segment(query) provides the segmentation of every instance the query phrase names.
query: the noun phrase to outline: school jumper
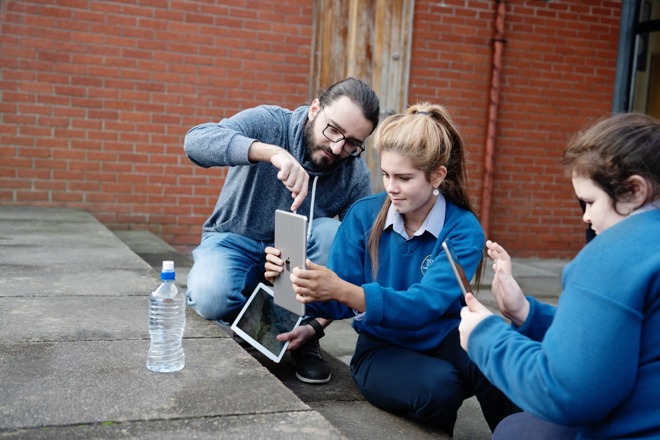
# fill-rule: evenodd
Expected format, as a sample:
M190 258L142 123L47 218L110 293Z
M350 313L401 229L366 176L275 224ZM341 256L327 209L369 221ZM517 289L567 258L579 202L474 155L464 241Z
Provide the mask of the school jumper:
M376 217L386 197L384 192L357 201L340 226L327 264L343 280L362 287L365 293L366 312L359 314L337 301L308 304L307 313L331 319L354 318L353 327L360 334L351 364L353 377L362 394L373 404L388 411L406 414L413 419L438 426L451 434L456 418L456 412L466 398L476 393L491 429L505 416L518 410L484 378L460 346L457 329L464 300L459 286L441 246L443 240L449 240L466 272L467 278L472 278L482 257L485 243L482 228L474 215L440 196L435 204L444 203L444 221L435 228L437 236L428 231L407 240L390 226L383 231L379 248L379 271L374 279L367 247L367 241Z
M474 329L468 341L469 354L488 378L524 410L537 417L564 426L580 427L579 439L609 438L660 438L660 232L660 208L633 215L604 231L591 241L564 270L562 282L563 290L557 307L541 303L528 296L531 306L528 318L520 327L510 326L497 316L488 317Z

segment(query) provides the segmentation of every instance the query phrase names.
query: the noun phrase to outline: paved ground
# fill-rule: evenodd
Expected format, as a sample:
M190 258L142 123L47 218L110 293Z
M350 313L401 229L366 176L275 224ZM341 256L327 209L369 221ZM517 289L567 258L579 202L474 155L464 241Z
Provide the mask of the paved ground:
M0 438L117 438L160 439L193 438L265 439L292 438L405 439L450 438L443 434L382 411L364 401L350 379L347 365L356 339L349 322L333 323L322 343L334 376L329 384L319 386L302 384L295 379L287 356L279 365L241 349L219 326L202 319L189 309L185 334L186 367L179 373L159 374L146 370L145 361L148 346L147 315L147 295L158 283L158 271L163 259L175 260L178 282L184 287L191 260L149 232L117 230L114 234L84 211L70 209L0 206ZM559 274L566 261L527 260L514 262L514 271L523 288L555 300L559 290ZM491 437L476 403L470 398L460 411L454 439L486 439ZM488 299L487 291L479 296Z
M348 368L354 349L357 336L349 321L336 321L326 331L326 336L321 341L321 346L331 367L333 376L331 382L325 385L306 385L295 379L288 355L277 365L256 352L250 353L267 368L301 399L328 419L347 437L353 439L393 438L426 439L450 438L446 434L411 422L380 410L365 401L353 383ZM556 303L560 290L560 274L567 260L526 259L513 261L514 274L523 289L548 302ZM180 285L185 288L187 274L192 264L190 256L181 254L161 239L145 231L114 231L129 247L157 270L164 259L173 259L177 267L177 278ZM454 439L491 439L490 431L484 421L477 400L473 398L466 401L460 411L454 435ZM495 311L495 305L489 290L492 279L492 269L489 265L486 271L478 297ZM377 423L364 422L378 419Z

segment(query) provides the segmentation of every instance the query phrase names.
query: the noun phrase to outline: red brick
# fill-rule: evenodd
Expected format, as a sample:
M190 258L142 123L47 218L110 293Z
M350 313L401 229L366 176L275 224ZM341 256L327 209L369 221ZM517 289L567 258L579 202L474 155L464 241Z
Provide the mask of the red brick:
M89 2L81 0L62 0L45 4L14 2L5 14L0 46L2 55L0 143L22 157L1 156L2 196L16 202L67 205L91 210L102 222L154 229L181 248L198 244L201 224L210 213L228 169L202 169L189 162L182 149L183 137L191 126L229 116L245 107L267 102L293 107L308 100L307 85L313 21L313 3L307 0L284 2L267 1L199 2L144 0L137 2ZM569 135L592 118L610 111L615 74L620 2L567 0L560 2L507 1L507 22L496 149L490 234L512 243L507 247L516 256L571 256L581 244L584 231L571 187L557 163ZM448 105L461 126L469 153L470 190L479 210L493 37L494 1L417 0L415 7L408 101L427 99ZM176 197L174 203L163 195L165 189ZM11 176L32 176L19 182ZM49 191L24 191L34 187Z

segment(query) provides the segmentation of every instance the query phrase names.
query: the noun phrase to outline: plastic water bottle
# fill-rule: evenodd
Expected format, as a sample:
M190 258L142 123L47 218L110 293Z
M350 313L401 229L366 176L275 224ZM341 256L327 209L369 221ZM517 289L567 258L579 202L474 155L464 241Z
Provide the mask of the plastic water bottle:
M182 344L183 335L185 324L185 312L186 302L183 292L175 285L175 274L173 261L162 261L161 285L149 295L149 318L148 322L151 341L147 357L147 368L156 372L173 372L181 370L186 362Z

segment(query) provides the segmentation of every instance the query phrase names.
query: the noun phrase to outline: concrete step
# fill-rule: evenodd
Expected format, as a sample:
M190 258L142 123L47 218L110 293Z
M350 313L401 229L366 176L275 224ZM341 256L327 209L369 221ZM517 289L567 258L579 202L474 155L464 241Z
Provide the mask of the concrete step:
M304 402L317 411L329 421L347 438L370 440L374 438L385 439L449 439L449 435L381 410L366 402L353 383L348 365L353 354L357 336L349 320L334 322L326 331L326 337L321 340L321 347L330 366L333 378L327 385L311 385L302 383L295 378L295 371L288 355L277 365L254 350L248 352ZM151 265L155 270L159 270L163 260L175 260L178 284L185 288L188 273L192 264L191 256L180 254L171 246L158 237L146 231L113 231L133 251ZM567 262L563 260L533 260L514 260L513 265L514 274L524 290L536 290L553 303L559 297L561 271ZM454 434L454 439L490 439L491 433L483 417L477 400L473 397L465 401L460 410ZM494 274L489 264L484 275L481 289L477 296L494 311L496 307L488 291Z

